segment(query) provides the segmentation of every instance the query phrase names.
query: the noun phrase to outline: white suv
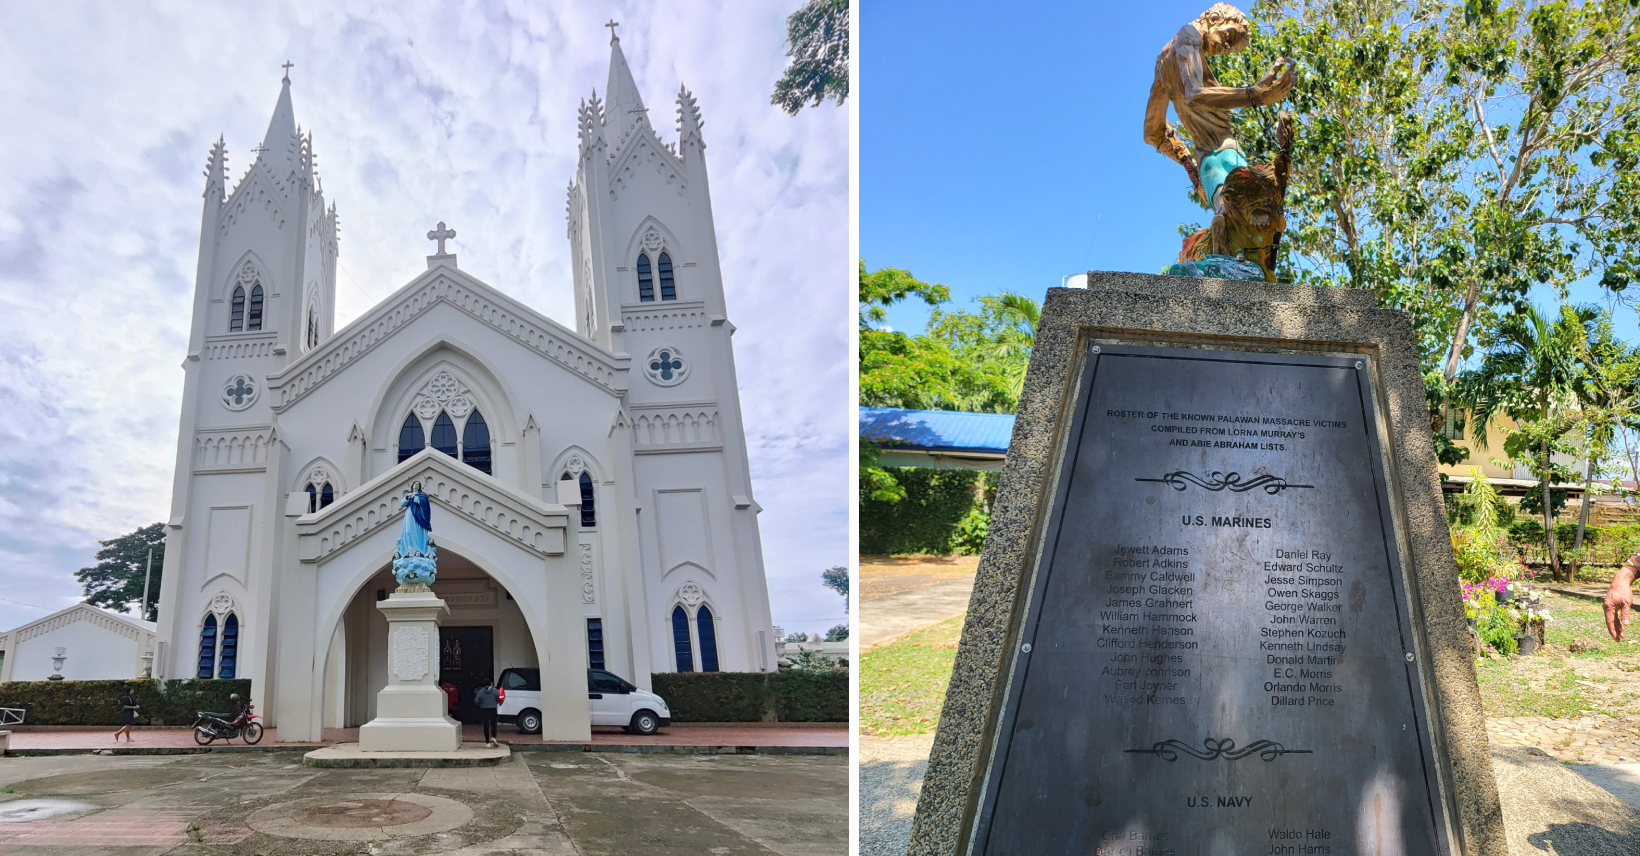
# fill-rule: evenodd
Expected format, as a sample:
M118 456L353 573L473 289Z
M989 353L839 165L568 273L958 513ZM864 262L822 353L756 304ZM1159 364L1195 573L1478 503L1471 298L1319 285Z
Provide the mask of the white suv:
M670 725L670 710L665 700L655 694L638 688L618 676L603 670L589 669L587 673L591 724L601 726L620 726L629 732L648 735ZM538 668L508 668L502 672L497 685L505 691L505 699L497 712L500 722L516 723L519 733L540 733L542 724L540 705L540 678Z

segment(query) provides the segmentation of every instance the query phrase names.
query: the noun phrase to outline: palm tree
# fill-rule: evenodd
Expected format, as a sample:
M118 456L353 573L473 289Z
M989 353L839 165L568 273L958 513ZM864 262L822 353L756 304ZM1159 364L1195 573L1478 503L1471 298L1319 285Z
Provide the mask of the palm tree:
M1532 471L1539 477L1543 520L1551 569L1557 580L1561 573L1554 527L1551 486L1554 476L1553 445L1578 422L1573 414L1577 387L1584 374L1579 356L1590 337L1591 325L1599 313L1594 307L1562 304L1557 318L1551 318L1530 304L1501 320L1479 366L1460 375L1454 396L1472 412L1476 445L1484 450L1489 423L1498 415L1506 415L1517 423L1506 449L1511 455L1522 454L1533 456Z
M983 352L986 358L999 364L1008 385L1011 396L1016 401L1022 393L1025 375L1040 318L1041 302L1015 292L1005 290L994 295L980 297L984 313L992 318L999 328L996 336Z
M1589 492L1597 463L1613 446L1618 428L1634 420L1636 396L1640 389L1640 349L1631 347L1616 337L1611 311L1604 311L1589 329L1589 335L1581 344L1578 358L1582 372L1574 387L1583 411L1585 434L1586 465L1583 500L1573 549L1581 549L1588 520Z

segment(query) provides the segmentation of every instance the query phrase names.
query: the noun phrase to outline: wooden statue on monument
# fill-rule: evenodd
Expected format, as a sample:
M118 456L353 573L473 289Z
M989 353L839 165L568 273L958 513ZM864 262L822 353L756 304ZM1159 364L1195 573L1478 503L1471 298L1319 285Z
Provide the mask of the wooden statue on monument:
M436 578L437 551L431 532L430 500L417 482L401 504L406 510L393 561L393 573L399 585L389 597L376 604L388 622L388 685L378 693L376 718L360 728L360 750L367 752L406 751L432 751L453 752L461 748L461 725L447 715L447 698L437 684L439 657L439 626L449 609L429 586Z

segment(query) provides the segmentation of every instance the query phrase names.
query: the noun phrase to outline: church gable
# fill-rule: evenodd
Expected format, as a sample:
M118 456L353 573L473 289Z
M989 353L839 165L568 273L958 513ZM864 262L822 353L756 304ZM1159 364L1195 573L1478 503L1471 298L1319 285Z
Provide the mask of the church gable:
M448 303L533 352L615 397L625 393L629 358L610 353L555 322L455 268L440 264L268 380L276 412L284 410L392 337L439 303Z
M681 161L661 143L651 130L645 127L633 135L630 143L614 160L610 173L610 187L612 195L618 199L625 190L639 183L641 177L653 174L665 187L674 188L678 195L682 195L687 185Z

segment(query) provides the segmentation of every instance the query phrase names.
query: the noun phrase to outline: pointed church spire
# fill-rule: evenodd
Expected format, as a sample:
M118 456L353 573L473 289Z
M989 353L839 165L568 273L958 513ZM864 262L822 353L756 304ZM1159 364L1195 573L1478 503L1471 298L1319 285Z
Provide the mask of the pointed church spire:
M224 139L220 135L218 141L212 146L204 173L206 180L204 195L206 199L220 205L225 199L227 159Z
M687 88L680 84L677 101L679 145L680 150L692 144L703 150L706 146L700 131L704 124L695 98Z
M611 59L605 97L604 117L609 139L618 146L633 129L648 125L647 113L624 55L613 22L605 25L611 28Z
M296 153L295 144L297 134L290 92L291 84L287 68L278 99L264 139L258 152L258 160L264 160L274 167L274 174L283 180L293 170L281 167L287 164L294 166Z

